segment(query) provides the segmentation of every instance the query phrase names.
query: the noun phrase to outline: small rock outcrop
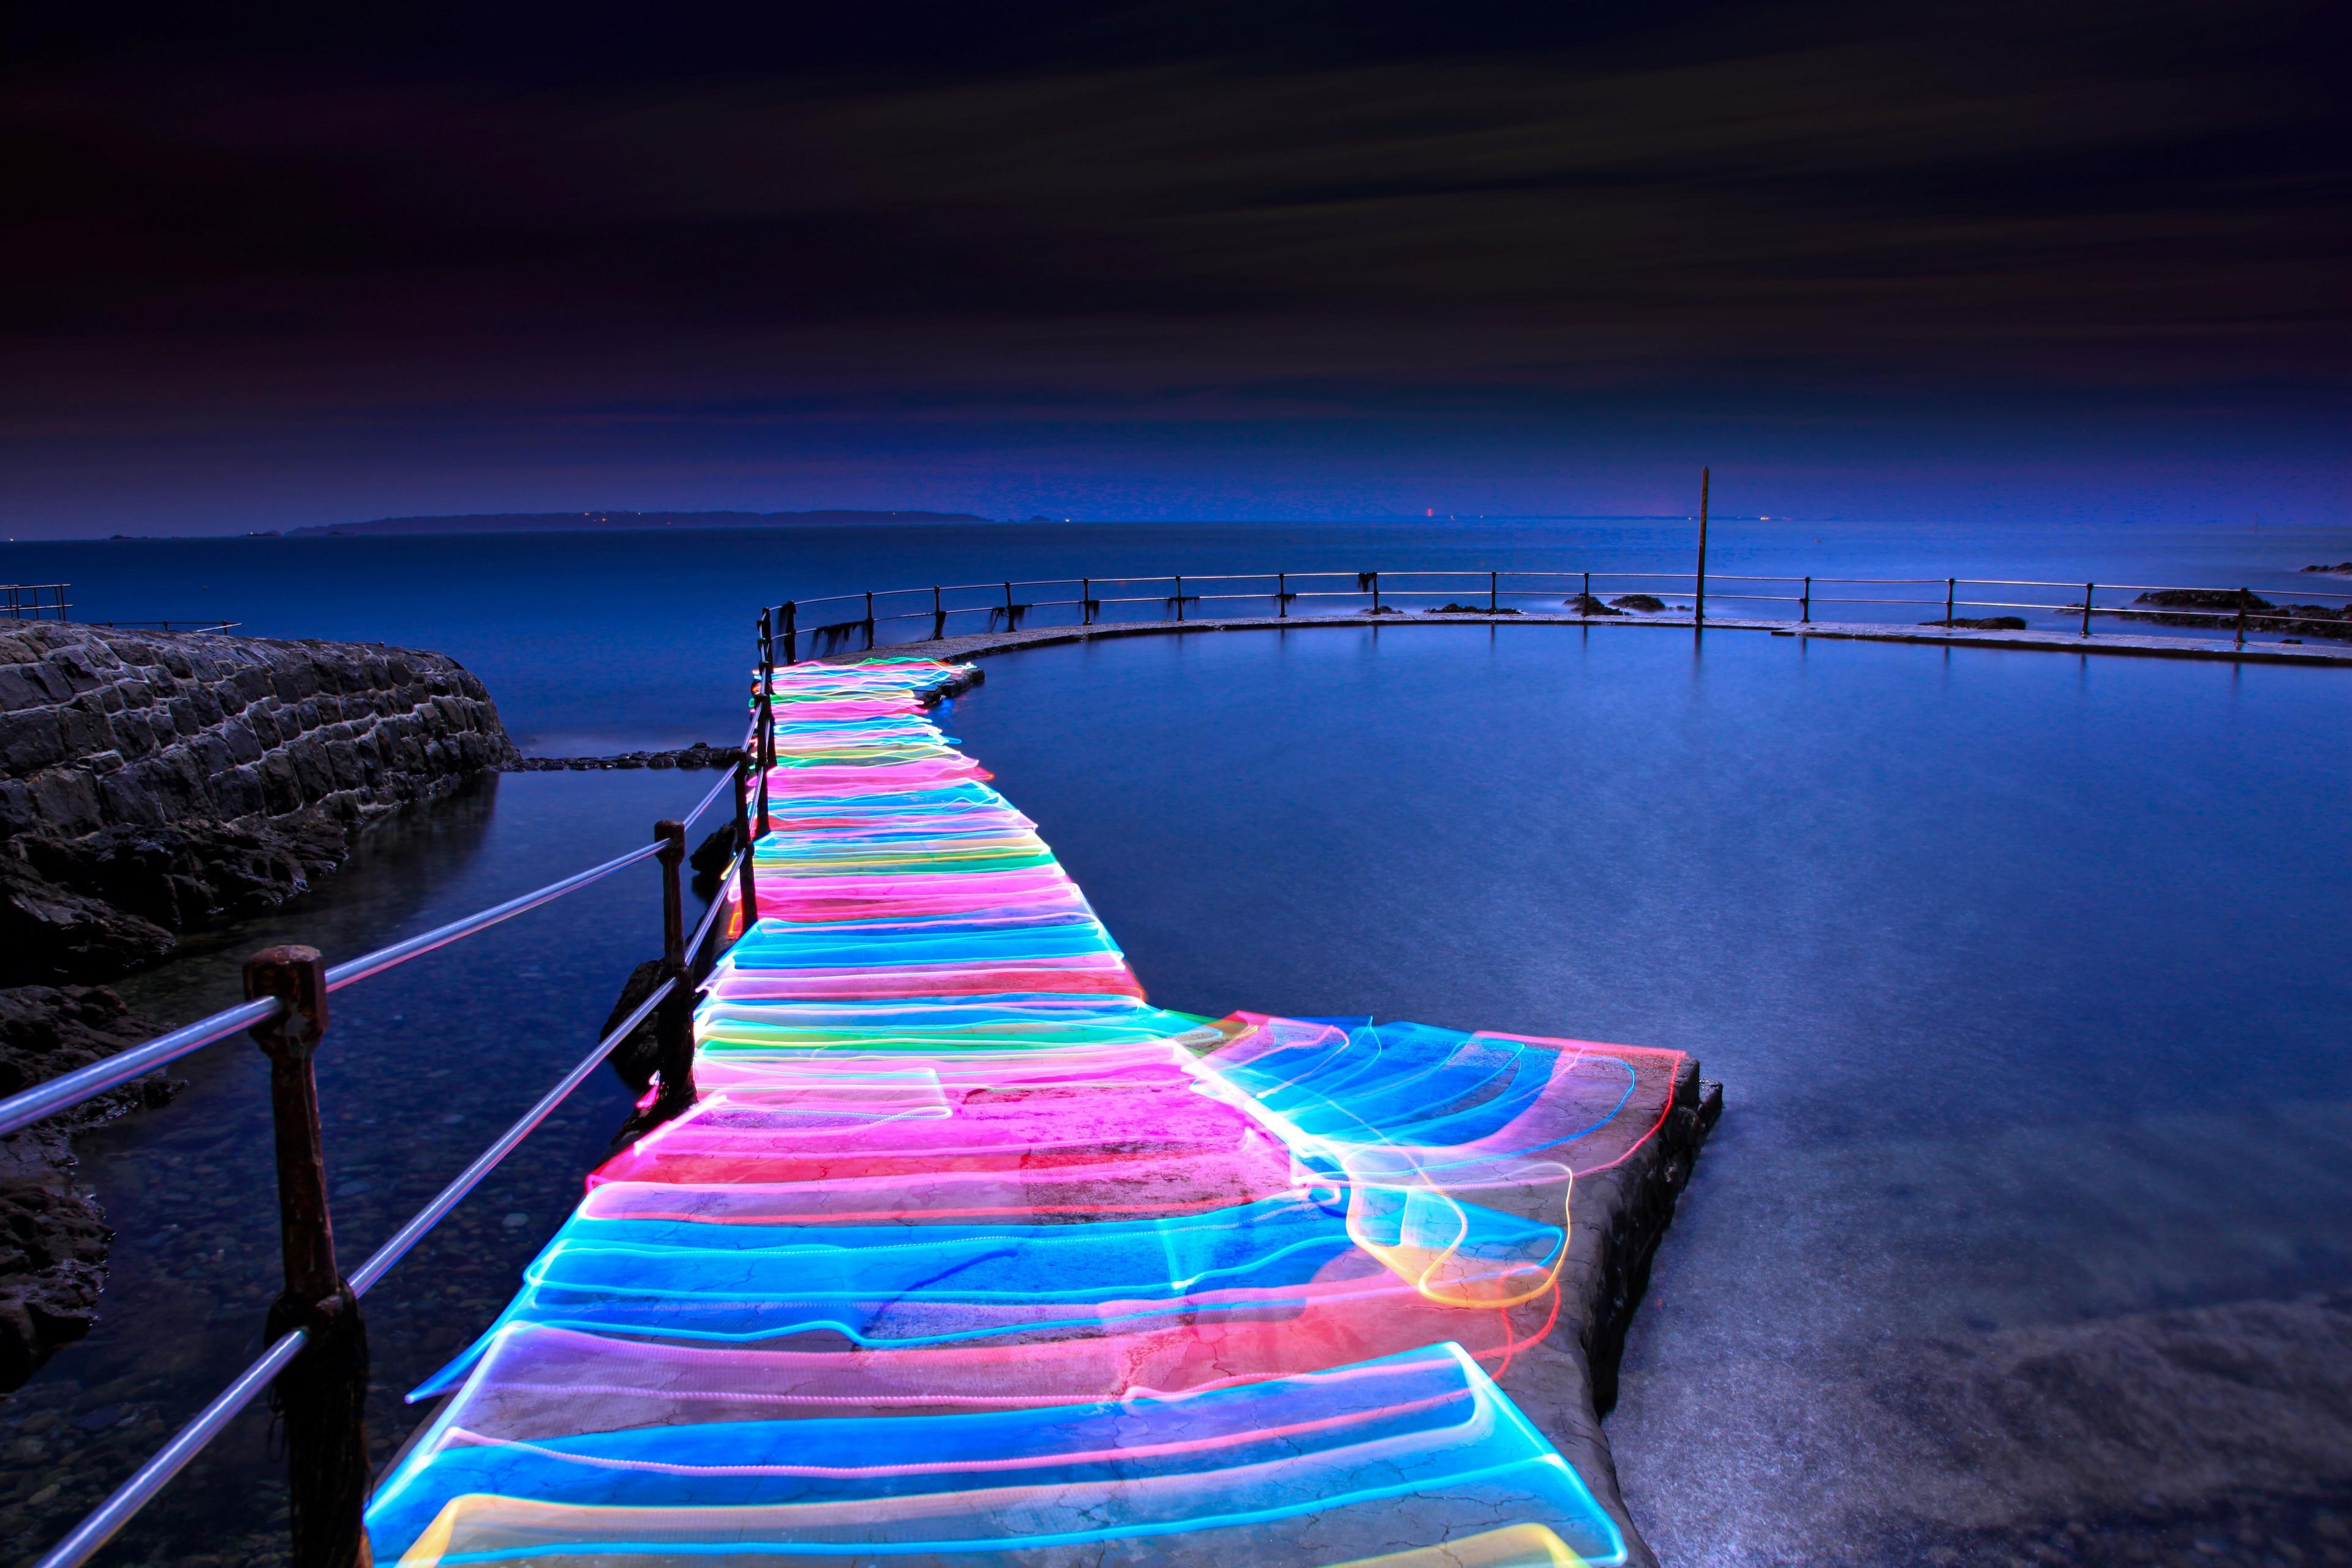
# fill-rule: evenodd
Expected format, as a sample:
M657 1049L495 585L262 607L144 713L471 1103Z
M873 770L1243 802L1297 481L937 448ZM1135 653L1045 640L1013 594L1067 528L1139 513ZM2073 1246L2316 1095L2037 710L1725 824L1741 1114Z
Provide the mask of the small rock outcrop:
M58 1346L80 1337L93 1322L111 1235L97 1205L72 1179L71 1131L169 1098L181 1085L154 1075L122 1087L48 1121L0 1139L0 1390L16 1387ZM168 1026L129 1011L114 993L100 988L29 986L0 990L0 1094L12 1094L64 1071L70 1071L150 1038Z
M667 769L694 770L733 767L741 758L740 749L715 747L707 742L696 742L693 746L669 751L642 751L598 756L552 757L520 757L501 765L507 772L632 770L635 769Z
M0 632L0 984L111 979L168 953L175 932L266 910L301 892L345 855L352 827L406 803L447 793L473 774L516 758L487 690L457 662L441 655L346 642L278 641L212 634L130 633L65 624L34 624Z
M2277 605L2247 590L2159 589L2140 593L2131 603L2150 607L2145 610L2125 609L2114 613L2119 619L2156 621L2179 626L2224 628L2238 626L2242 612L2255 630L2352 641L2352 605Z

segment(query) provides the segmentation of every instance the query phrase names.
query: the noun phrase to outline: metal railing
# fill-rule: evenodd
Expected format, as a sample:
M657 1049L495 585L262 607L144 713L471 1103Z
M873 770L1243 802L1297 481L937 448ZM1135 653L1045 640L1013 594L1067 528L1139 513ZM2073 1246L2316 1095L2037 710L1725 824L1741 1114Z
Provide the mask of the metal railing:
M331 967L310 947L278 946L252 954L245 967L247 1001L0 1101L0 1135L23 1129L240 1031L249 1031L270 1058L285 1289L271 1309L265 1352L38 1562L38 1568L78 1568L113 1536L266 1388L276 1387L285 1420L295 1568L350 1568L367 1560L362 1510L371 1479L361 1405L335 1393L367 1382L359 1301L649 1016L656 1020L657 1089L645 1124L664 1121L693 1102L692 996L714 963L729 882L736 883L740 910L756 912L749 825L767 823L766 764L773 761L772 668L763 665L742 760L683 818L660 821L648 845L458 920ZM335 1268L312 1058L328 1027L327 995L540 907L649 858L660 863L665 973L657 986L551 1089L347 1277ZM688 831L732 784L737 847L697 929L685 931L680 874Z
M1390 570L1057 577L876 590L785 601L770 614L782 662L976 632L1193 620L1209 605L1261 606L1258 614L1279 621L1323 610L1348 616L1542 614L1588 621L1687 611L1696 625L1706 625L1708 602L1792 606L1780 624L1811 625L1824 606L1913 606L1942 613L1922 624L1952 626L1969 611L2031 611L2063 618L2084 638L2093 636L2093 616L2233 630L2242 645L2249 631L2297 629L2352 637L2343 608L2274 606L2248 588L2219 589L2144 584L1943 578L1886 578L1563 570ZM1960 590L2061 590L2070 597L1962 596ZM2352 606L2352 595L2297 589L2297 595ZM1688 605L1668 605L1660 593L1689 596ZM1135 616L1137 605L1156 606L1156 614Z
M0 616L9 619L67 622L72 605L66 599L71 584L67 583L28 584L0 584ZM113 620L77 623L109 629L208 633L232 630L243 623L219 618Z
M14 620L65 620L67 611L72 607L65 596L69 588L69 584L0 584L0 616Z

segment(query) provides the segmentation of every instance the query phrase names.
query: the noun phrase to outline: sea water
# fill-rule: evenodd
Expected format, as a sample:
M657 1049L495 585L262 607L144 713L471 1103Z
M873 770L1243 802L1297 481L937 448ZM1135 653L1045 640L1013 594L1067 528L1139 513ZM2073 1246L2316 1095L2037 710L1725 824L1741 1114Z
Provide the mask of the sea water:
M1729 1102L1637 1320L1612 1434L1636 1516L1673 1563L1817 1562L1903 1511L1902 1416L1851 1398L1877 1356L2158 1310L2352 1287L2352 1056L2346 1051L2352 832L2344 816L2347 673L1631 628L1361 626L1071 646L999 658L949 723L1044 830L1160 1003L1187 1010L1351 1014L1671 1047L1699 1055ZM529 749L582 752L733 737L756 604L884 581L1402 564L1673 569L1689 530L1648 523L1455 530L1040 527L16 546L1 576L69 580L86 619L220 615L258 634L366 638L446 649L481 673ZM0 1410L0 1552L46 1546L256 1352L277 1256L261 1058L236 1040L189 1059L182 1101L80 1139L84 1171L120 1233L102 1323ZM658 943L650 874L626 877L340 995L320 1072L341 1248L350 1268L591 1044L623 975ZM178 1019L233 1001L236 956L268 941L308 940L343 958L634 846L715 774L512 774L378 829L323 891L124 986L134 1002ZM401 1390L493 1317L626 1109L620 1086L601 1074L371 1298L379 1450L405 1436ZM1748 569L2247 583L2274 596L2297 564L2351 554L2342 539L2213 531L1828 530L1718 536L1712 549ZM268 1551L283 1505L257 1408L135 1525L112 1562Z

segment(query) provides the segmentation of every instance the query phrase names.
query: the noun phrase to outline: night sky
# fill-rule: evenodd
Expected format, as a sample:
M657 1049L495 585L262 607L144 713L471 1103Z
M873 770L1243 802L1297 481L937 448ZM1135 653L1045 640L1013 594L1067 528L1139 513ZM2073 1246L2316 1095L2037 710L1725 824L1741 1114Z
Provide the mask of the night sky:
M2 512L16 537L272 528L403 513L506 510L892 507L1143 519L1683 511L1707 461L1726 510L1861 518L2344 521L2352 343L2352 30L2342 0L1487 3L772 5L748 16L655 5L13 6L0 26Z

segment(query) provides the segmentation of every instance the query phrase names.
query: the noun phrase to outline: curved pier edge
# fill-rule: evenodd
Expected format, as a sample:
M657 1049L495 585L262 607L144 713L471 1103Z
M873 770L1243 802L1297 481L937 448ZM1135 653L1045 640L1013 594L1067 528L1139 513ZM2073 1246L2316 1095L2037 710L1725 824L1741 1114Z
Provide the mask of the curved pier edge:
M1534 626L1609 628L1639 627L1694 630L1689 616L1644 617L1519 615L1354 615L1267 616L1128 623L976 633L824 655L803 662L852 664L877 657L957 660L1043 647L1122 637L1254 630L1301 630L1324 627L1391 628L1443 626ZM1860 623L1805 623L1709 617L1704 630L1753 632L1835 641L1864 641L2282 665L2352 667L2352 647L2251 643L2242 648L2230 640L2155 637L2102 632L2087 639L2060 632L2002 631Z
M1656 1561L1623 1501L1602 1418L1616 1404L1620 1360L1630 1323L1645 1293L1654 1259L1704 1143L1722 1112L1722 1084L1702 1079L1697 1059L1685 1057L1677 1072L1668 1111L1655 1132L1616 1165L1579 1177L1571 1199L1571 1242L1561 1279L1562 1321L1543 1344L1521 1356L1497 1381L1571 1464L1625 1532L1629 1552L1626 1568L1657 1568Z

